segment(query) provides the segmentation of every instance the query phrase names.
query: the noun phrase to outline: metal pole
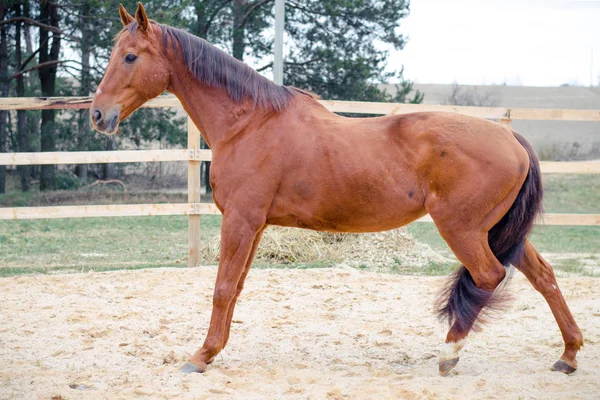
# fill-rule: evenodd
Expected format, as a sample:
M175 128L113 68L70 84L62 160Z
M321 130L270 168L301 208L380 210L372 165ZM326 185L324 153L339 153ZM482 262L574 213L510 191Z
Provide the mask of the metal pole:
M273 74L275 83L281 85L283 84L283 37L285 13L285 0L276 0L275 5L275 29L274 52Z
M591 58L590 75L590 87L594 87L593 76L594 65L593 67L594 61L594 50L592 47L591 52Z

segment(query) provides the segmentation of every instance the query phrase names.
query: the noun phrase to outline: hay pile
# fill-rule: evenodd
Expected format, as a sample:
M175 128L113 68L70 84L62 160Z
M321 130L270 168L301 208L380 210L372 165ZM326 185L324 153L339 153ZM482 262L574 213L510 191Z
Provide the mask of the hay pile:
M312 263L326 263L372 270L388 270L392 268L420 267L433 263L447 263L452 261L436 252L426 245L419 243L403 228L385 232L364 234L348 234L319 232L300 229L271 226L265 231L254 262L271 264ZM201 251L201 257L204 264L219 262L220 235L210 241Z

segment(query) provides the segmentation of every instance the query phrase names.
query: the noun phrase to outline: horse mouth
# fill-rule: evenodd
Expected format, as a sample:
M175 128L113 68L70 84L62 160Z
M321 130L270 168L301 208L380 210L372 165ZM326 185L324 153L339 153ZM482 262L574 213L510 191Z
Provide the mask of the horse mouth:
M117 112L113 116L98 123L93 123L95 129L101 133L107 135L112 136L116 135L120 132L118 128L119 126L119 114Z
M109 135L115 135L119 133L118 127L119 125L119 118L118 114L117 114L108 121L108 125L106 130L102 133Z

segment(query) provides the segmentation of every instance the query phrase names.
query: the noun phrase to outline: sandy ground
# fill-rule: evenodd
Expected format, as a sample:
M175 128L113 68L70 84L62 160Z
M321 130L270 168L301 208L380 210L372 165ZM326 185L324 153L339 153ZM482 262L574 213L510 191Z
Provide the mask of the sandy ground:
M235 315L230 343L204 375L184 375L177 372L184 359L200 345L208 324L215 267L191 269L161 269L47 276L25 276L0 279L0 399L7 399L236 398L242 399L263 398L334 399L346 398L457 399L600 399L600 280L592 278L560 278L560 283L587 341L579 357L579 370L570 377L548 370L563 350L561 336L546 303L518 273L509 288L514 298L507 312L471 337L452 376L440 377L437 372L437 350L445 334L445 327L434 319L431 307L442 279L379 274L348 269L298 270L252 270Z

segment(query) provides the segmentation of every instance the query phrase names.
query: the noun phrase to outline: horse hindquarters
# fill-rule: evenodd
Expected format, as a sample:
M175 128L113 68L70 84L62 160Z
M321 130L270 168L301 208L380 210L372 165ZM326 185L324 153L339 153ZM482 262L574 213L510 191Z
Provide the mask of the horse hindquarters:
M463 265L453 277L450 284L442 294L439 304L439 315L448 320L452 325L446 339L446 344L440 356L440 373L445 374L458 363L458 352L463 345L463 341L485 308L494 306L499 298L493 296L493 292L504 278L506 273L503 267L517 263L522 258L526 237L530 233L536 216L542 210L542 189L539 162L533 150L527 141L515 132L516 139L526 151L529 157L529 170L522 186L511 189L519 192L505 215L487 232L480 229L483 222L493 217L500 207L504 207L501 201L478 220L472 217L470 225L455 227L456 224L447 223L448 219L436 215L435 211L430 213L442 235L458 259ZM475 210L478 206L477 199L470 199ZM506 198L511 198L509 193Z

